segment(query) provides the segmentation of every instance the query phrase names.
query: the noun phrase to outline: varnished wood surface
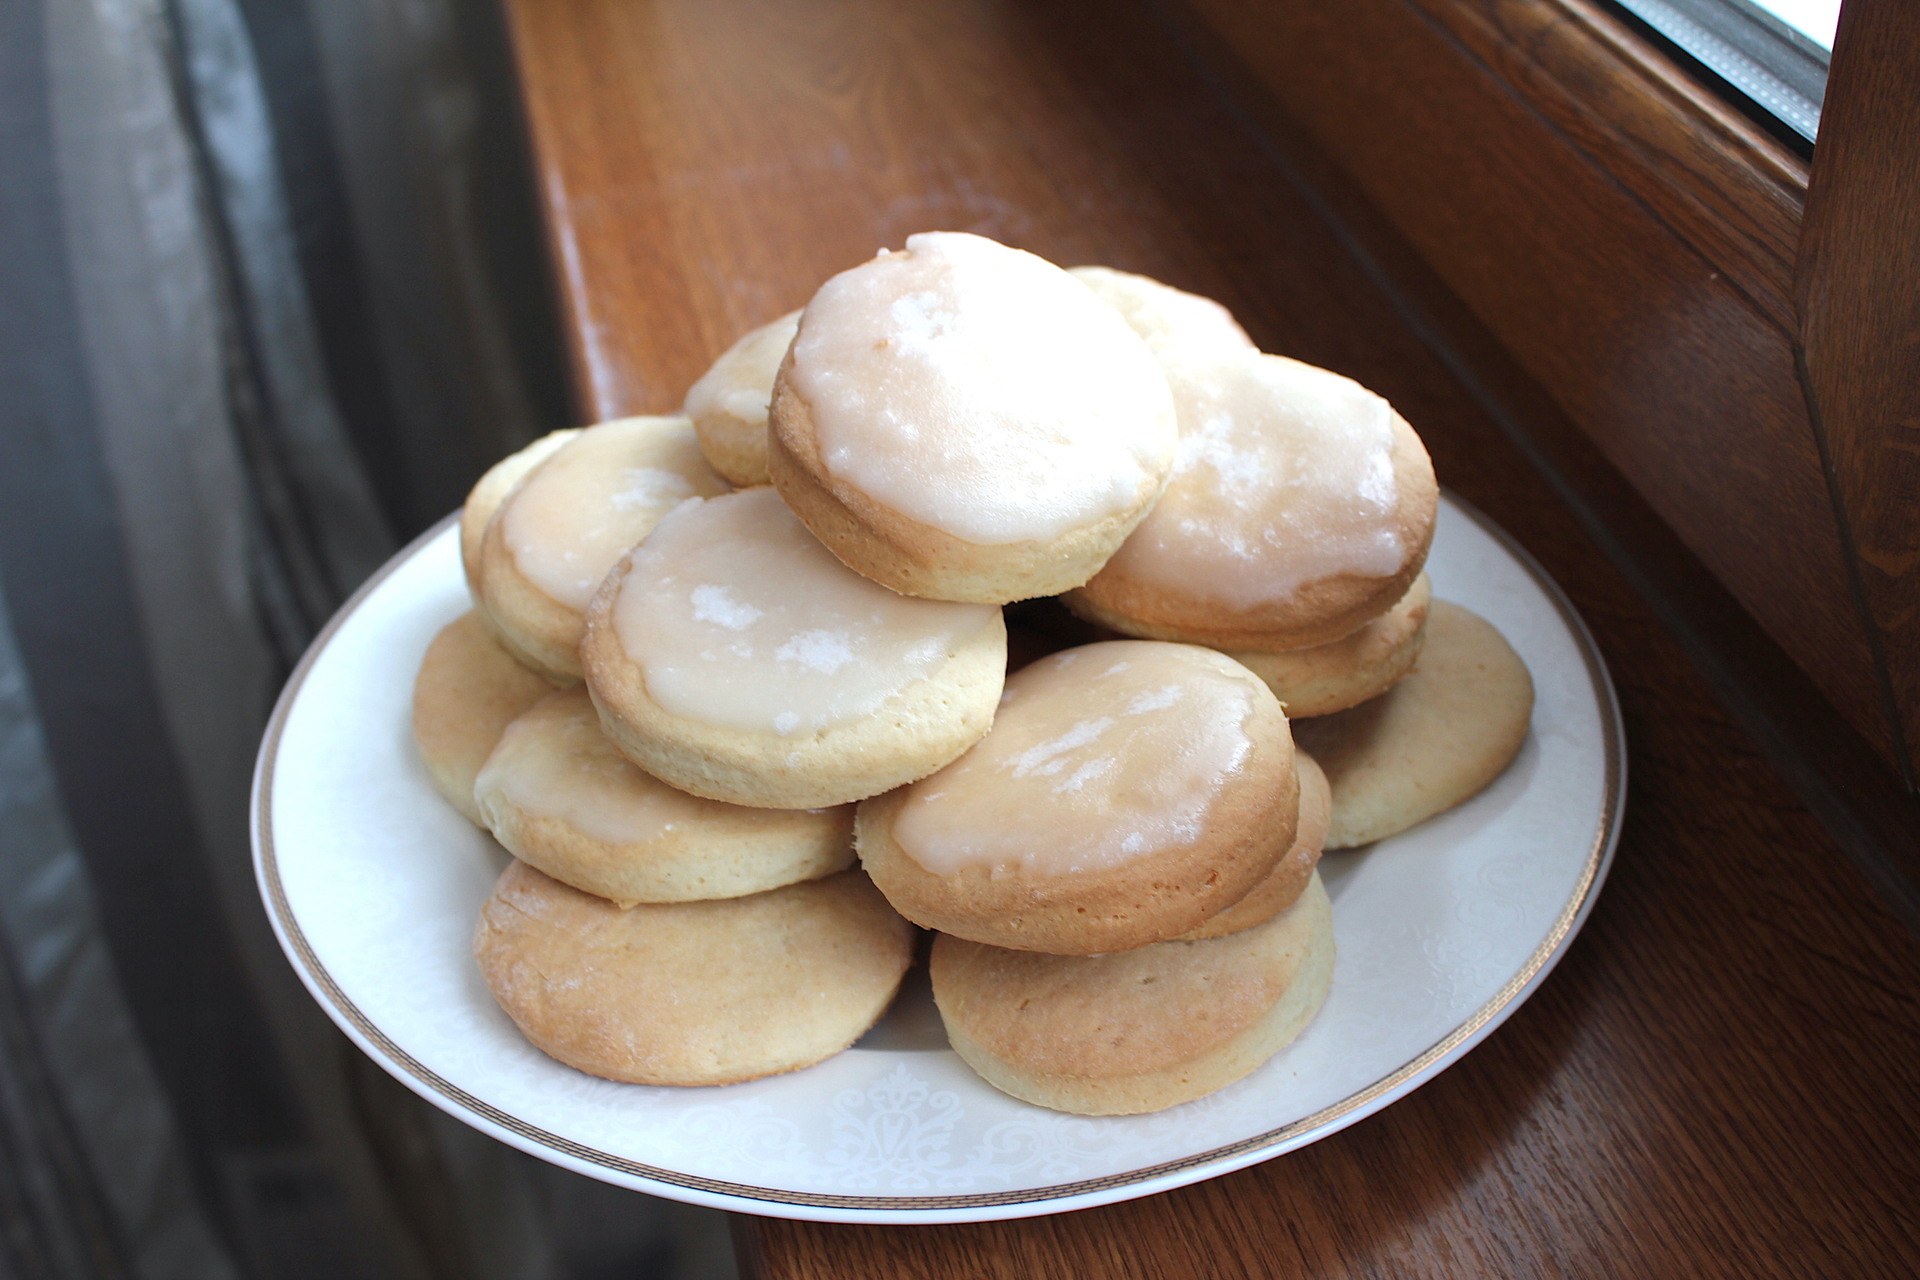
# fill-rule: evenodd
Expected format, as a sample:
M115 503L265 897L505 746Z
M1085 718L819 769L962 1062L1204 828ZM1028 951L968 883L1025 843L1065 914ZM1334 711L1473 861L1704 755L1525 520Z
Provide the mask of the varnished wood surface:
M1835 495L1857 554L1859 588L1881 637L1891 699L1911 761L1920 746L1920 5L1906 0L1850 0L1838 34L1802 242L1798 282L1807 376L1827 446Z
M1412 10L1454 38L1462 50L1516 89L1534 110L1685 242L1698 248L1758 310L1783 329L1794 328L1791 282L1809 174L1808 164L1689 76L1678 74L1670 61L1590 0L1412 0Z
M801 303L821 277L921 228L974 228L1068 262L1107 260L1222 297L1264 346L1349 372L1388 395L1424 433L1441 477L1519 537L1572 594L1611 663L1627 717L1632 781L1626 826L1612 878L1586 930L1540 993L1465 1061L1376 1118L1286 1158L1163 1196L1054 1218L961 1227L838 1227L738 1218L737 1236L750 1274L786 1277L1603 1274L1670 1275L1909 1274L1920 1261L1911 1190L1920 1174L1920 945L1899 911L1797 801L1615 568L1287 182L1266 141L1186 63L1164 26L1131 6L916 5L904 0L838 0L804 5L507 0L585 406L591 417L668 408L736 332Z
M1869 622L1850 583L1849 559L1799 375L1790 273L1805 167L1636 48L1615 20L1584 0L1351 0L1338 6L1233 0L1184 0L1317 146L1332 155L1451 288L1888 759L1898 759Z

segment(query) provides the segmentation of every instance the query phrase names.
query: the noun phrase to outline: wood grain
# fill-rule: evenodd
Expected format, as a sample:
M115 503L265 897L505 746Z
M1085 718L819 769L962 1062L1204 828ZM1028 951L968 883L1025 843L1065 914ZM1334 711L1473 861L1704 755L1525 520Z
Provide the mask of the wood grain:
M1419 337L1295 188L1265 138L1182 58L1166 29L1137 7L829 0L809 5L508 1L583 395L596 415L668 407L734 333L801 302L821 276L925 226L975 227L1068 261L1108 260L1222 297L1263 345L1349 372L1386 393L1424 434L1441 477L1518 536L1572 594L1613 666L1628 722L1632 792L1618 862L1586 931L1536 997L1464 1062L1377 1117L1290 1157L1167 1195L1059 1217L965 1227L867 1228L736 1220L748 1274L783 1277L1602 1274L1679 1275L1909 1274L1920 1260L1910 1189L1920 1175L1920 941L1716 702L1672 637L1459 379Z
M1858 586L1879 633L1889 687L1910 762L1920 742L1920 123L1920 5L1894 0L1851 0L1842 14L1803 233L1797 285L1808 384L1824 436L1834 494L1857 554Z
M1537 114L1683 242L1697 248L1768 319L1789 332L1794 326L1791 285L1809 166L1652 48L1598 5L1579 0L1412 0L1417 13L1515 90Z
M1619 52L1634 47L1614 21L1576 0L1356 0L1337 6L1189 0L1189 8L1220 34L1313 144L1337 159L1370 200L1687 543L1889 760L1898 760L1867 620L1850 588L1847 555L1798 375L1788 259L1802 170L1767 139L1743 135L1721 107L1680 128L1673 103L1701 98L1673 74ZM1580 34L1611 29L1610 43Z

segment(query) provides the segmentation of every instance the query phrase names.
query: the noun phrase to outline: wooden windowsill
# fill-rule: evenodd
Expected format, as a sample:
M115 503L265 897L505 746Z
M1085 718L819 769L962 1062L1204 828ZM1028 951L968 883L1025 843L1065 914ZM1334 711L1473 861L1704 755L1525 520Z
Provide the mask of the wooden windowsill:
M1693 563L1654 516L1626 464L1663 456L1591 434L1602 388L1543 389L1605 348L1506 347L1488 321L1535 297L1519 285L1456 298L1440 272L1500 261L1531 238L1579 246L1504 210L1496 233L1476 227L1432 264L1390 218L1420 191L1380 207L1348 176L1365 208L1350 219L1314 166L1331 153L1254 125L1246 105L1188 58L1160 15L1137 4L820 0L801 9L769 0L506 0L584 418L666 410L737 334L802 303L822 278L917 230L977 229L1066 262L1108 261L1222 298L1263 346L1347 372L1385 393L1422 431L1441 477L1522 541L1571 595L1612 665L1628 727L1631 791L1618 859L1586 929L1553 975L1496 1035L1434 1081L1364 1123L1289 1156L1175 1192L1057 1217L973 1226L861 1227L736 1218L747 1273L779 1277L1261 1274L1906 1273L1920 1247L1886 1205L1920 1175L1910 1132L1920 1057L1908 989L1920 971L1920 947L1898 895L1847 852L1846 833L1807 806L1710 684L1639 576L1619 566L1644 556ZM1571 223L1664 227L1624 175L1590 172L1563 201ZM1686 247L1682 284L1651 295L1681 301L1721 273L1712 306L1783 348L1782 329L1697 248ZM1490 74L1422 5L1350 0L1365 34L1397 10L1469 79ZM1487 132L1473 175L1542 190L1555 182ZM1709 636L1717 646L1740 634L1741 614L1708 578ZM1394 294L1425 278L1436 290L1416 312ZM1552 146L1577 152L1574 126L1543 123ZM1366 220L1397 237L1404 260L1379 251ZM1574 274L1597 287L1615 267L1605 256ZM1818 749L1828 728L1814 715L1798 746Z

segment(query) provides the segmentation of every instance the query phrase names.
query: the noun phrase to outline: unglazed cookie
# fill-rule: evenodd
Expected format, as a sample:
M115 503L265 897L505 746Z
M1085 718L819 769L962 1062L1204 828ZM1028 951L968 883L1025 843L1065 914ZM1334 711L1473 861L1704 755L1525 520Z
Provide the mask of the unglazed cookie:
M933 992L953 1049L989 1083L1016 1098L1057 1110L1089 1115L1142 1114L1194 1100L1247 1076L1296 1038L1320 1009L1331 986L1334 952L1330 902L1316 874L1293 905L1266 923L1217 939L1169 942L1101 956L1053 956L1001 949L946 936L935 938L930 962Z
M463 570L470 590L477 593L481 547L488 522L512 488L567 442L579 434L579 429L570 428L551 432L495 463L474 486L462 508L460 523L460 546Z
M610 1080L657 1085L706 1085L731 1083L796 1070L838 1053L871 1027L889 1004L912 957L913 933L857 870L742 898L621 908L556 881L516 861L506 869L484 906L474 944L475 959L495 1000L534 1045L565 1064Z
M853 863L851 806L825 810L752 809L688 795L645 773L626 759L605 735L586 691L576 688L551 694L508 725L472 787L484 823L510 852L558 880L621 905L739 897L842 871Z
M1327 774L1334 802L1327 848L1338 849L1367 844L1391 836L1471 798L1498 777L1521 748L1528 731L1533 701L1533 685L1524 663L1491 623L1446 600L1433 602L1425 645L1412 672L1384 695L1345 712L1295 724L1303 747L1310 749Z
M1114 308L1156 353L1196 349L1205 352L1255 352L1257 348L1226 307L1210 298L1182 291L1152 278L1101 266L1080 266L1069 272Z
M649 773L696 795L757 807L812 808L868 797L931 773L971 746L991 724L1006 668L1006 631L998 607L917 600L894 593L848 570L812 537L771 489L757 488L684 505L671 514L610 574L590 610L583 650L587 682L608 733L624 753Z
M495 641L476 611L469 611L441 630L426 650L413 690L411 723L419 754L436 789L470 820L485 826L474 795L475 778L509 723L553 690L549 683L521 665Z
M1324 847L1331 816L1331 793L1325 774L1305 751L1295 750L1295 763L1300 785L1299 817L1291 847L1269 875L1243 898L1180 936L1183 941L1219 937L1264 923L1295 903L1315 873Z
M693 422L703 454L714 469L736 486L768 485L767 446L769 405L776 374L798 330L800 314L797 310L745 335L729 348L688 392L683 411Z
M1322 646L1276 652L1235 651L1232 655L1267 682L1293 719L1326 715L1353 707L1386 691L1413 668L1424 639L1431 597L1430 582L1423 572L1394 607L1367 622L1348 635Z
M1415 432L1383 399L1347 378L1281 356L1240 354L1204 359L1185 353L1166 365L1182 424L1180 448L1172 479L1161 501L1096 577L1067 599L1084 616L1130 634L1208 644L1228 650L1285 650L1327 644L1352 632L1404 596L1424 564L1433 529L1438 493L1428 455Z
M809 302L774 388L769 446L771 480L802 520L840 558L863 575L903 593L937 599L999 603L1057 593L1091 578L1156 500L1172 462L1176 433L1171 397L1153 353L1117 313L1069 274L1033 255L963 233L928 233L828 281Z
M1300 794L1286 718L1268 688L1243 667L1211 649L1154 642L1116 640L1043 657L1009 678L992 731L960 760L928 778L860 805L855 842L863 865L898 912L926 927L1000 947L1078 955L1121 950L1178 936L1244 896L1271 872L1293 842Z
M682 417L620 419L588 429L563 444L513 486L487 524L481 541L476 596L504 644L555 681L572 681L582 674L578 653L586 606L609 569L648 533L658 519L685 498L725 493L729 486L703 460L692 425Z

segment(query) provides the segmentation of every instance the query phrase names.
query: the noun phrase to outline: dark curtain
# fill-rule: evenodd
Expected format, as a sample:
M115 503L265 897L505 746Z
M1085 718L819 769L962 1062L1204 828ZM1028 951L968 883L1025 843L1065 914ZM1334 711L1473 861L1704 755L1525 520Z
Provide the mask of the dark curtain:
M0 1275L172 1277L720 1275L732 1267L719 1219L556 1172L448 1121L363 1060L310 1003L278 952L254 893L244 811L256 740L285 673L337 603L399 544L455 506L486 462L570 418L500 19L491 4L441 0L13 0L0 6Z

